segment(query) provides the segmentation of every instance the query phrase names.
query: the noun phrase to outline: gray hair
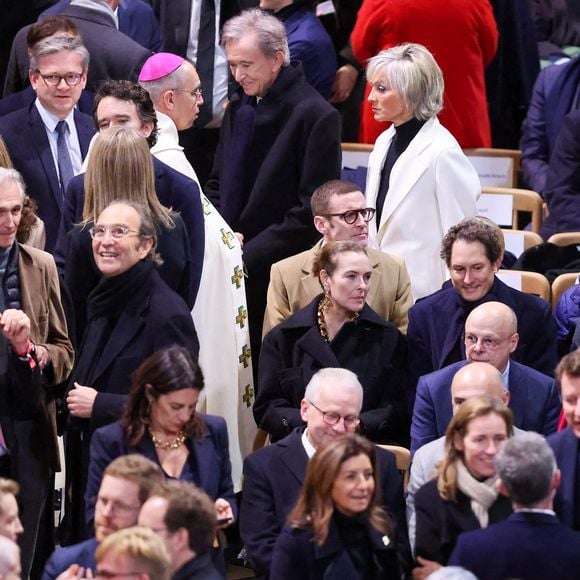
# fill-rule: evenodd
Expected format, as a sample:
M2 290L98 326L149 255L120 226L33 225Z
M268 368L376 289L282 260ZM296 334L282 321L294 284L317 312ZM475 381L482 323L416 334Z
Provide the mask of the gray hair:
M166 91L173 89L182 88L186 82L188 71L184 61L177 69L165 76L156 80L144 81L139 81L139 85L148 92L151 99L155 105L157 105Z
M53 35L42 40L35 44L32 50L30 61L30 71L37 71L39 68L38 60L42 57L67 51L77 54L81 59L81 65L84 74L88 70L89 62L89 52L79 38L65 35Z
M229 42L238 42L244 37L253 32L256 34L258 45L261 51L266 57L271 58L275 56L277 52L282 52L284 57L283 64L284 67L290 65L290 56L285 28L281 21L273 15L268 14L257 8L244 11L239 15L232 18L224 24L221 40L221 45L224 49Z
M4 576L8 573L13 571L19 566L20 560L20 549L17 544L8 538L0 535L0 574Z
M25 183L21 174L15 169L9 168L0 167L0 191L6 182L12 182L16 184L19 190L21 198L21 203L24 203L26 188Z
M309 382L305 389L304 398L309 401L316 402L318 398L319 391L322 386L329 383L335 385L340 384L341 387L356 391L360 393L362 401L362 387L356 374L349 370L341 368L324 368L315 373Z
M413 117L420 120L427 120L435 116L443 108L443 98L444 84L442 71L432 55L423 45L411 43L405 43L383 51L368 61L367 70L367 77L370 83L374 83L377 76L381 74L386 74L388 78L384 81L402 98Z
M430 575L428 577L429 580L477 580L477 577L470 571L462 567L458 566L445 566L438 569Z
M539 502L545 499L549 495L552 478L557 466L553 451L542 436L533 432L525 432L508 440L494 459L497 474L505 486L512 501L524 507L532 507Z

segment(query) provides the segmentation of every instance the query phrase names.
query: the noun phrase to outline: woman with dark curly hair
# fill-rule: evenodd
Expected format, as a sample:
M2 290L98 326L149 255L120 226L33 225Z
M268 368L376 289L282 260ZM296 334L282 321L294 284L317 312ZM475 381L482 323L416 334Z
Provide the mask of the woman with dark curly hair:
M400 578L396 545L393 539L392 525L387 515L377 504L377 490L379 486L375 447L367 440L355 434L346 434L328 442L319 448L309 463L302 491L295 507L288 517L288 523L275 544L270 580L281 580L289 578L336 580L368 580L378 578Z
M228 525L233 520L235 501L231 474L226 423L221 417L196 413L195 409L200 392L204 386L202 371L186 349L178 346L172 346L161 350L148 357L132 375L132 385L124 415L121 420L95 431L91 441L88 481L85 494L86 520L90 526L94 516L94 505L105 467L115 458L125 454L139 453L159 464L167 478L179 479L193 482L215 500L219 520L227 520Z

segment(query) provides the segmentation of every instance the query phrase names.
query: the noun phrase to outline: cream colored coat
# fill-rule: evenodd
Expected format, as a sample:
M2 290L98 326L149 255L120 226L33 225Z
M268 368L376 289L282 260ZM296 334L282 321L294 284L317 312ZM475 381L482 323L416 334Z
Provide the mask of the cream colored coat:
M369 246L404 258L410 277L414 299L429 295L439 289L448 276L446 268L439 255L442 238L449 228L464 218L476 215L476 201L481 192L479 177L453 136L439 122L435 117L426 122L394 165L390 177L390 184L377 233L376 216L369 224ZM375 207L383 167L395 130L391 127L380 135L370 156L367 177L366 196L369 207Z

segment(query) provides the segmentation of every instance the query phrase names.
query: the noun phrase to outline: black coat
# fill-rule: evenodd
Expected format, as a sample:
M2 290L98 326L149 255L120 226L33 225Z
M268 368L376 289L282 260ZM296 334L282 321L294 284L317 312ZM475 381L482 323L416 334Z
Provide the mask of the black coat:
M416 532L415 555L446 565L455 546L458 536L463 532L479 529L480 524L471 508L471 499L458 489L455 502L442 500L437 489L437 480L433 479L424 485L415 496L416 520ZM511 500L505 496L499 495L488 511L490 524L502 521L512 513Z
M274 328L264 339L261 355L257 396L254 406L254 416L258 425L270 433L275 440L285 436L295 427L303 424L299 410L306 386L314 374L322 368L337 367L348 369L357 374L363 388L363 401L361 419L367 435L372 440L381 442L392 441L402 444L408 440L408 427L405 398L407 381L406 368L406 339L395 326L381 318L366 303L356 322L346 322L332 342L328 344L320 334L317 322L317 308L322 296L318 296L308 305Z

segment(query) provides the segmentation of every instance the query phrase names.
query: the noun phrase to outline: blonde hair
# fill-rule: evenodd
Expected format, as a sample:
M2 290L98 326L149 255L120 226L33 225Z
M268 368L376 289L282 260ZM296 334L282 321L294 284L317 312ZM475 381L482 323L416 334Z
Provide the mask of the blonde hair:
M132 526L118 531L105 538L97 548L95 555L97 566L106 555L124 555L131 559L136 572L147 574L151 580L170 580L170 557L162 539L150 529L142 526Z
M491 414L499 415L504 420L508 437L512 437L513 429L513 419L512 412L501 402L486 395L471 397L463 402L451 420L447 428L445 436L445 456L438 465L438 471L437 488L442 499L448 501L455 501L457 492L457 471L456 462L463 459L462 453L455 447L455 439L457 435L462 439L466 436L470 424L473 419Z
M0 167L11 169L13 168L13 164L9 154L8 150L4 141L0 135Z
M156 193L152 156L146 141L137 131L121 127L113 127L100 133L95 140L91 150L85 178L85 193L83 211L83 225L95 220L108 205L120 199L134 202L147 206L151 212L155 220L165 227L170 229L175 226L170 214L170 210L161 204Z

